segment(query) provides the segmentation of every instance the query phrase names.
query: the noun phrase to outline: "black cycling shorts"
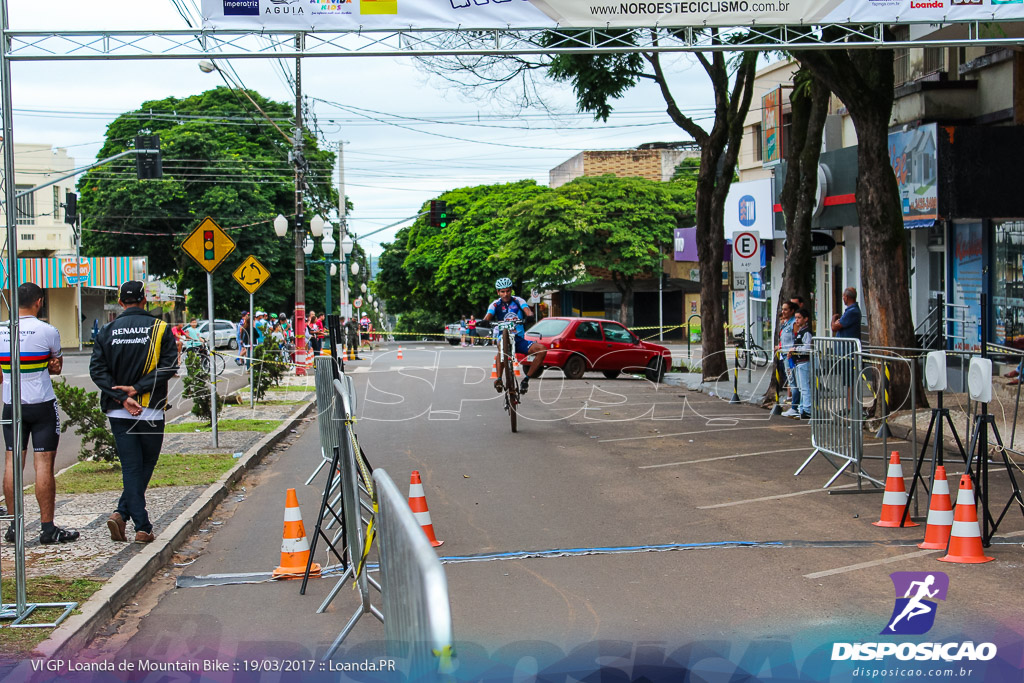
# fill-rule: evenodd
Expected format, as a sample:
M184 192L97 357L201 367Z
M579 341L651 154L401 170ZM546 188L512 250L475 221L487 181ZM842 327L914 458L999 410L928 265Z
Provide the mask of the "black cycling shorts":
M31 434L34 452L56 451L58 446L60 433L60 420L57 402L55 399L47 402L22 405L22 450L26 449ZM7 452L12 450L13 432L12 425L6 423L2 428ZM12 419L12 405L4 404L2 414L3 420L8 421Z

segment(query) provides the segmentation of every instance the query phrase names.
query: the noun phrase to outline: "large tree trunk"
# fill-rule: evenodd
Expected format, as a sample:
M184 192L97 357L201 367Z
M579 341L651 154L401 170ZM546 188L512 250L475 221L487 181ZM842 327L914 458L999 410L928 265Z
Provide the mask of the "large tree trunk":
M898 187L888 154L888 130L894 97L893 50L863 49L799 52L795 55L835 92L848 108L858 137L858 176L856 190L858 216L861 230L862 308L869 326L871 346L913 348L915 341L910 305L904 227ZM909 365L894 362L891 388L892 408L905 406L910 389Z
M704 379L716 379L728 371L725 350L724 327L725 323L722 304L722 284L721 275L724 245L723 210L716 210L714 197L716 182L715 174L722 151L710 143L703 146L696 190L696 236L698 249L701 304L702 356L702 375Z
M779 297L776 303L776 320L781 316L782 304L798 295L810 301L814 262L811 247L811 228L817 188L817 173L825 121L827 116L830 91L826 85L803 69L794 76L796 86L790 96L792 108L792 122L788 148L786 177L780 196L786 224L786 251ZM767 400L774 400L780 385L774 374L766 395Z

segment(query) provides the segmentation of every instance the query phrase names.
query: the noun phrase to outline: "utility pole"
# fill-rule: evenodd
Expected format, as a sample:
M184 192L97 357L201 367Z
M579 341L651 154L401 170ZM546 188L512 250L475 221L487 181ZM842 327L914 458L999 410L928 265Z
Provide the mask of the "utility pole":
M303 152L303 127L301 77L301 56L297 56L295 70L295 129L293 135L292 161L295 167L295 204L296 214L294 235L295 241L295 299L296 375L305 375L306 353L305 330L304 253L302 248L305 236L304 205L305 162ZM297 54L301 55L304 38L304 33L297 33L295 38Z
M344 141L339 141L338 146L339 188L339 235L338 240L341 253L341 259L339 278L340 278L339 311L341 318L351 317L348 308L349 296L347 282L347 276L348 265L343 244L345 240L347 231L347 208L345 194L344 165L343 155Z

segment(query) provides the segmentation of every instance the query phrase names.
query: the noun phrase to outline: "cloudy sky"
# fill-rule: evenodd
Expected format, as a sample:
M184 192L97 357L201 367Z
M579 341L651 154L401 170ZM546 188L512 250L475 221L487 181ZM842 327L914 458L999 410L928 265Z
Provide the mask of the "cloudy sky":
M302 80L319 128L321 144L344 144L346 193L355 207L348 219L357 236L416 215L424 202L453 187L533 178L547 184L549 169L583 150L622 149L653 141L679 141L689 137L668 121L660 95L649 85L638 86L623 99L607 124L594 122L590 115L577 113L571 90L565 84L553 84L543 89L547 108L515 109L506 98L478 91L466 93L429 74L411 58L344 58L303 59ZM151 60L147 61L17 62L12 65L16 142L44 143L66 148L80 166L93 161L109 124L118 114L138 107L146 100L195 94L223 83L216 73L201 73L197 60ZM194 26L199 26L198 0L93 0L55 5L31 0L8 0L11 29L57 31L183 29L189 28L178 7L188 11ZM294 60L234 60L230 63L243 85L277 101L295 101L283 71L293 72ZM704 72L689 56L674 57L671 69L677 99L688 113L701 118L713 102ZM401 224L363 240L373 254L391 237Z

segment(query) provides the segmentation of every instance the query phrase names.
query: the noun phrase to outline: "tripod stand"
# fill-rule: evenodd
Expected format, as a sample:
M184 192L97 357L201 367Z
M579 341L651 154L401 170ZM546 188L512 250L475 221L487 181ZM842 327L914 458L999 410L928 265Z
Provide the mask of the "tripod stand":
M921 470L934 428L935 436L932 445L931 470L931 482L934 483L935 470L937 466L944 465L944 447L943 424L948 425L957 445L960 454L969 472L969 459L956 428L951 419L949 410L943 406L943 398L944 392L940 391L937 394L937 406L931 410L931 415L921 451L918 455L912 482L908 491L907 504L904 509L901 525L905 523L909 515L909 502L913 499L919 480L923 488L930 494L931 486L926 485Z
M1013 504L1018 503L1024 515L1024 498L1014 472L1014 466L1010 459L993 416L989 414L987 403L982 403L981 412L974 417L969 461L967 470L973 481L981 507L982 516L980 521L983 547L989 547L999 525ZM994 519L990 508L989 473L989 429L991 429L1010 481L1012 493L998 517ZM972 465L977 459L977 468L972 472Z

